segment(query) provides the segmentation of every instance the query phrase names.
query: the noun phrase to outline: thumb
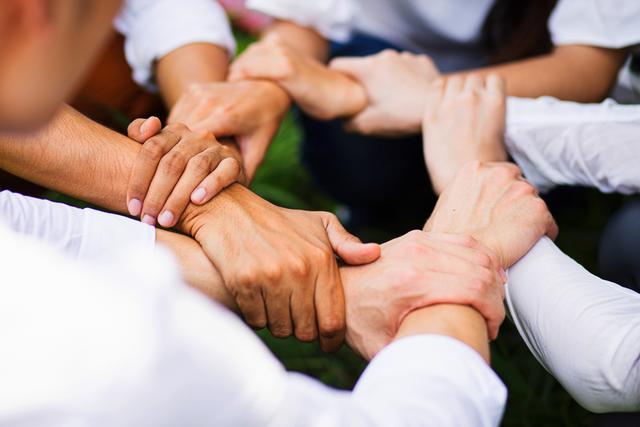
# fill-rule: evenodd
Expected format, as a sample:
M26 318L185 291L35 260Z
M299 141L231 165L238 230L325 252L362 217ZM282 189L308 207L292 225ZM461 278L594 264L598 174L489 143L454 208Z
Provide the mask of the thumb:
M148 139L160 132L162 128L162 124L159 118L152 116L146 119L137 119L130 123L127 130L128 137L140 143L144 143Z
M359 265L368 264L375 261L380 257L381 249L379 245L375 243L370 243L364 244L355 236L351 234L344 228L335 215L331 214L324 214L323 219L328 238L335 253L348 264L353 265Z
M329 69L346 74L351 76L359 80L358 76L359 77L366 68L366 63L367 59L358 57L340 57L332 60L329 64Z

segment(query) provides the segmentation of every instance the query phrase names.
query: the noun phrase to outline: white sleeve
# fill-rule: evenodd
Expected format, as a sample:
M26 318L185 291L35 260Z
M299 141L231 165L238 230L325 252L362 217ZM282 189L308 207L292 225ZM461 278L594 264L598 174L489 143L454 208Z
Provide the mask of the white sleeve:
M604 192L640 193L640 106L619 105L609 101L599 104L580 104L547 98L532 100L509 98L505 142L509 153L522 169L527 179L541 191L545 192L558 185L574 185L594 187Z
M219 3L215 0L127 0L121 13L115 21L115 28L126 37L125 52L128 63L132 67L134 80L150 89L155 89L154 65L156 61L172 51L190 43L206 43L218 45L228 50L231 57L235 54L236 44L225 11Z
M101 258L107 253L115 253L126 247L134 246L143 251L153 252L155 245L155 229L143 223L120 216L89 209L80 209L59 203L24 196L3 190L0 194L0 217L5 225L16 233L34 238L73 258L84 260L92 260Z
M355 4L350 0L247 0L247 7L275 18L294 22L302 26L313 28L326 38L333 41L343 42L348 40L351 35L355 10Z
M636 0L560 0L552 14L549 23L549 28L554 45L561 45L578 44L610 48L623 48L640 44L640 2Z
M286 427L291 426L457 426L461 425L498 426L507 395L503 384L475 351L454 339L429 335L406 338L390 345L372 361L353 393L331 389L319 382L296 373L287 373L259 339L236 316L180 283L176 270L167 269L174 263L151 254L122 253L122 260L103 261L90 269L77 268L67 260L12 240L0 228L0 258L6 263L1 272L4 286L0 287L0 334L3 338L3 350L0 354L0 425L17 424L25 427L78 425L101 426L210 426L221 425ZM37 258L38 269L29 268Z
M529 348L540 362L567 390L583 407L595 412L640 411L640 295L615 284L597 278L559 250L549 239L544 238L521 260L509 270L509 281L507 287L507 302L511 317Z

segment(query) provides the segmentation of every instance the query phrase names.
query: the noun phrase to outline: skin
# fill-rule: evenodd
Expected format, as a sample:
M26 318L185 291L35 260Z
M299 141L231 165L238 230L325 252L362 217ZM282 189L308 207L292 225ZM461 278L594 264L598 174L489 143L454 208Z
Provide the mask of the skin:
M384 52L371 57L339 58L329 63L329 68L351 77L363 86L369 101L367 106L351 116L348 126L352 131L368 135L391 136L420 133L424 98L429 89L429 83L441 77L447 79L454 76L464 77L472 73L483 79L492 73L500 76L505 82L507 95L528 97L553 96L562 99L583 102L598 102L608 94L627 55L627 49L608 49L579 45L556 46L549 54L505 64L457 73L442 75L427 56ZM319 61L326 59L323 42L320 36L307 28L281 22L267 30L264 34L287 34L281 39L297 50L299 55L312 57ZM338 105L344 89L338 89L335 95L335 102L327 101L332 95L324 91L314 97L309 95L302 97L298 91L304 109L308 112L320 111L316 118L343 116L345 111L331 105ZM241 57L244 70L237 75L266 77L278 82L280 62L271 57L263 60L256 54L253 62ZM299 73L297 84L293 85L290 77L286 85L304 87L305 73ZM399 101L404 101L405 109L398 109ZM290 93L295 100L297 94L290 89ZM316 77L327 72L315 71ZM398 111L405 111L406 115L398 116ZM388 79L389 74L396 76L393 80ZM414 106L407 109L407 103Z
M425 101L425 111L422 123L424 157L434 190L438 195L444 190L464 164L470 161L506 161L508 157L503 141L506 115L506 99L504 81L496 75L489 75L485 80L476 75L470 75L465 78L456 76L445 80L441 79L432 84Z

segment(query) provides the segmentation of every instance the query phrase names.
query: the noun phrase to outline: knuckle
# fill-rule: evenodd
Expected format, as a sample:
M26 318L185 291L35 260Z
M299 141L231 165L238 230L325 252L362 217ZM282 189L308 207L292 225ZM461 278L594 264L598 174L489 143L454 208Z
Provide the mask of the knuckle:
M291 262L289 267L292 273L296 277L307 277L311 272L311 264L307 260L303 258L299 258Z
M179 122L169 124L164 128L169 131L179 135L185 132L185 131L189 131L188 127L184 124Z
M153 137L143 144L141 151L141 155L156 162L161 160L165 153L165 143L162 138L157 137Z
M292 331L291 327L284 322L279 320L275 320L270 324L269 328L272 334L273 335L278 338L286 338L292 335Z
M328 315L323 317L320 321L320 334L326 337L331 337L335 336L341 332L344 328L345 324L343 319L338 316L334 315Z
M283 277L284 271L281 265L276 263L270 263L264 267L262 273L266 279L268 283L274 286L278 285Z
M173 175L178 175L183 172L188 160L184 154L178 151L172 151L165 155L161 162L161 168L165 171Z
M201 174L207 174L210 170L210 166L209 159L204 154L200 154L191 158L188 162L188 166L194 173Z
M300 327L302 328L298 328L295 332L295 335L297 339L303 342L311 342L316 340L317 338L317 333L315 329L311 327Z

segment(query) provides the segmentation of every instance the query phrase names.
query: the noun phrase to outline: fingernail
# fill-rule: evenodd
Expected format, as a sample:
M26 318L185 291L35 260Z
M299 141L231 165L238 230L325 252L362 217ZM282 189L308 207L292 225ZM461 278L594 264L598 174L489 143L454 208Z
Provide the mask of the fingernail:
M130 215L135 216L136 216L140 215L142 207L142 204L140 200L134 198L130 200L128 204L128 208Z
M194 203L202 203L204 200L206 196L206 190L203 188L197 188L192 194L191 198Z
M151 118L153 118L152 116L144 121L140 128L140 130L142 134L146 133L151 125Z
M155 218L149 215L144 215L142 219L142 222L149 225L154 226L155 226L156 222Z
M165 227L169 227L173 224L174 216L170 211L166 210L162 212L158 218L158 222L161 226Z

